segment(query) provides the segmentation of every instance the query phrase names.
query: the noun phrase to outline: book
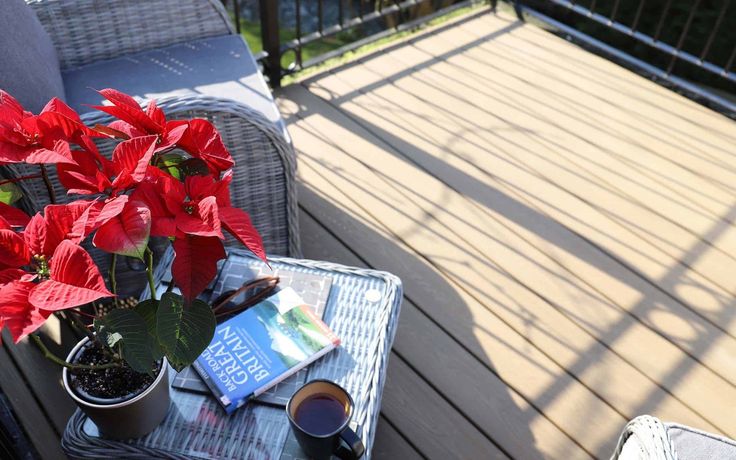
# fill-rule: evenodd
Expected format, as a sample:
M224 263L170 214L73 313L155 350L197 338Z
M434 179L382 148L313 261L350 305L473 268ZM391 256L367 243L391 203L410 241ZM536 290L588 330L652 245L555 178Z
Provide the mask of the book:
M211 298L216 298L229 291L233 291L253 279L266 275L278 276L280 280L277 289L291 287L299 294L319 318L322 319L329 297L332 281L331 277L305 272L274 268L273 272L259 265L253 265L250 259L234 254L228 257L211 289ZM277 406L285 406L292 394L307 381L308 369L304 368L272 387L257 397L254 401ZM187 367L173 377L172 387L200 394L209 394L210 390L195 371L191 367ZM233 299L233 303L238 303L244 300L241 295L237 298Z
M285 288L252 307L217 326L211 343L192 365L227 413L231 413L252 398L256 397L283 380L327 353L339 345L339 339L302 299L292 288Z

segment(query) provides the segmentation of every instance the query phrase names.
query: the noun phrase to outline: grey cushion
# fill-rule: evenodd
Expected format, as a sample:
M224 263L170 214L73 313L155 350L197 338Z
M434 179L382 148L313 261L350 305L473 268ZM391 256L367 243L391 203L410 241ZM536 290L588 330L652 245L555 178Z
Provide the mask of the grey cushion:
M0 87L16 98L26 109L38 113L50 98L55 97L64 98L64 89L57 54L49 36L43 28L32 10L21 0L1 0L0 5Z
M678 460L709 460L713 459L726 460L736 459L736 442L730 439L705 432L681 425L671 424L667 424L667 432L674 445L674 449L677 454Z
M102 101L101 97L89 88L99 89L111 87L129 94L140 100L178 95L199 94L235 100L258 110L286 132L277 109L272 100L270 91L258 69L255 60L243 39L237 35L227 35L193 41L129 55L123 58L101 61L78 68L63 74L68 104L82 113L92 110L83 104L98 104Z

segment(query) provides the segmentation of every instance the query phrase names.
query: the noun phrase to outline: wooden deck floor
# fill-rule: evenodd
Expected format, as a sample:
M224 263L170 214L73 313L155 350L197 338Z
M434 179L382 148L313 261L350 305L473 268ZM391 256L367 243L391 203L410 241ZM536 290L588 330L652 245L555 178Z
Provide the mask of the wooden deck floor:
M644 413L736 437L736 299L736 197L736 123L535 27L504 15L479 14L428 32L282 90L277 96L299 156L301 222L305 256L388 270L403 278L406 296L383 402L374 458L608 458L626 420Z

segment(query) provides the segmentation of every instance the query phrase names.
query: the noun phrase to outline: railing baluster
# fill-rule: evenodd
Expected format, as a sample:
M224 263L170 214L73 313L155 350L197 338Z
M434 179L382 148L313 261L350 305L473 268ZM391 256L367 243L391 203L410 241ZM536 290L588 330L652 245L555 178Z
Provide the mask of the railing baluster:
M300 0L294 0L295 2L295 31L296 39L298 40L302 37L301 30L301 15Z
M685 25L676 45L676 50L672 57L667 69L667 74L670 74L674 66L677 61L677 55L681 49L683 45L688 33L696 12L702 0L696 0L691 10Z
M660 35L663 27L664 25L665 19L668 13L672 3L672 0L668 0L663 11L658 24L657 28L653 37L653 41L658 41Z
M723 69L723 73L724 75L729 73L736 59L736 48L735 46L726 64Z
M637 9L634 20L631 27L631 31L630 36L634 32L636 32L639 21L640 21L641 15L643 11L645 3L645 0L641 0Z
M591 4L589 9L590 13L593 13L595 9L597 1L596 0L592 0Z
M263 48L267 55L265 63L265 69L272 87L279 87L281 78L279 22L278 11L278 1L268 0L260 0L259 4L261 25L261 35Z
M342 29L344 25L344 0L338 0L338 18L340 29Z
M301 26L301 5L300 0L295 0L295 5L296 9L295 14L295 28L296 38L298 45L296 49L294 50L295 52L296 63L298 67L302 67L302 45L301 41L302 37ZM277 0L271 0L274 1L279 1Z
M706 57L721 25L722 21L725 16L726 12L730 6L731 0L726 0L721 10L714 26L710 35L707 40L705 45L699 57L702 62Z
M233 9L234 19L236 30L236 31L239 35L241 32L240 16L240 12L239 1L237 0L233 0Z
M615 22L616 15L617 15L620 4L620 0L616 0L613 7L611 14L609 18L611 22Z
M323 32L323 0L318 0L318 30L320 34Z

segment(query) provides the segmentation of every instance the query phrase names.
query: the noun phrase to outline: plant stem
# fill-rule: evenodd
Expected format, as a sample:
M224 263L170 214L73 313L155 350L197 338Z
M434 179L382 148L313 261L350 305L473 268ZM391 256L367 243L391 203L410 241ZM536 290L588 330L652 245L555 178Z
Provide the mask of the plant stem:
M114 357L114 352L102 342L98 338L91 330L95 326L91 323L89 326L85 325L79 317L74 310L69 309L64 312L68 312L68 316L76 327L82 330L82 331L91 342L100 344L103 354Z
M95 342L97 338L92 333L81 320L73 310L67 310L70 318L76 327L82 331L87 336L90 341Z
M109 363L96 365L74 364L69 363L52 353L45 345L39 336L35 334L30 334L30 337L43 354L44 357L57 364L70 369L76 369L99 370L116 367L120 367L121 363Z
M155 283L153 273L153 251L147 247L145 251L147 258L147 270L146 268L151 294L151 299L155 301L156 299Z
M40 174L35 174L33 175L28 175L16 178L13 178L0 181L0 185L4 185L8 183L16 183L24 180L41 178L43 176Z
M116 308L119 308L117 293L116 269L117 259L117 253L112 253L109 271L109 275L112 292L116 296L112 298Z
M56 195L48 175L48 172L45 165L41 164L40 166L41 174L47 190L51 204L56 204Z
M74 309L76 310L72 310L77 314L90 318L96 318L96 315L90 314L77 309Z

